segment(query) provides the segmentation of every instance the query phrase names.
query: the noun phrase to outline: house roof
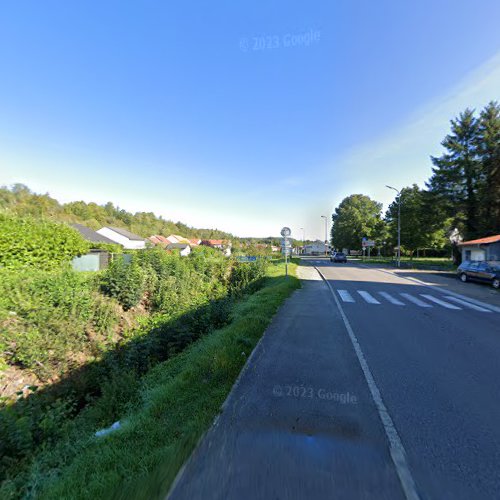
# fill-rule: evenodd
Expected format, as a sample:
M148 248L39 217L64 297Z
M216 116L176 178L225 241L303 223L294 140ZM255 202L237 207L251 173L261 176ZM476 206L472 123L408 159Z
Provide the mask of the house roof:
M225 242L222 240L208 239L210 240L203 240L203 243L213 246L214 245L221 245Z
M201 242L201 240L197 238L193 238L195 239L189 239L187 240L191 243L189 244L195 245L199 245Z
M141 237L125 229L115 227L107 226L105 226L109 229L129 239L129 240L138 241L144 241L144 238Z
M186 243L171 243L166 247L169 249L185 249L186 247L190 247L190 245Z
M497 242L500 242L500 235L493 235L495 236L491 236L474 240L464 241L457 244L461 246L466 245L472 245L489 244Z
M112 240L81 224L77 223L74 223L69 225L77 230L85 240L90 242L97 243L114 244L118 244Z
M175 235L173 234L167 238L170 242L175 243L183 243L188 244L190 243L189 239L183 237L179 235Z
M171 241L163 236L161 235L153 235L148 239L154 243L159 244L167 244L171 243Z

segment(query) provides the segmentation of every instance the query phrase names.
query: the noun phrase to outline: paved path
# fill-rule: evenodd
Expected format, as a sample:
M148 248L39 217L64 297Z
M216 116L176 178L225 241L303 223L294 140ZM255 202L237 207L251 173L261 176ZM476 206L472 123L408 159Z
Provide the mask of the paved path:
M328 289L312 268L309 277L280 310L256 350L217 423L210 431L190 461L171 495L171 499L303 499L341 498L350 499L385 498L404 499L388 450L388 443L358 362Z

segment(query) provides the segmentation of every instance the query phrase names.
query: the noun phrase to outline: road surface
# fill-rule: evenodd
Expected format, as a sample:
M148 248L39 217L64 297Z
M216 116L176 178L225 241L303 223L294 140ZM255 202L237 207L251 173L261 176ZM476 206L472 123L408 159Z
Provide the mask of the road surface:
M382 269L366 268L359 264L332 264L322 259L310 259L302 269L303 287L284 304L266 332L229 397L220 416L179 475L169 497L173 499L323 499L491 499L500 497L500 303L494 295L488 303L411 281Z

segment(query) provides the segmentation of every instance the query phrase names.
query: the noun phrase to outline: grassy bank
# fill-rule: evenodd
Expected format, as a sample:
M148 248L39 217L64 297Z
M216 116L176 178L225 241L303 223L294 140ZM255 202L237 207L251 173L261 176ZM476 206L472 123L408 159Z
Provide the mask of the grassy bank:
M260 290L237 301L231 309L229 325L203 336L182 352L155 366L127 391L120 416L121 429L105 437L96 438L94 434L102 423L103 408L106 404L106 395L80 413L65 430L64 437L56 442L47 444L36 456L29 469L20 477L4 482L0 494L1 498L18 497L21 479L24 495L39 498L159 498L165 494L179 469L191 452L202 434L213 421L247 358L281 303L300 284L295 276L284 278L284 264L269 266ZM128 385L127 377L123 376L122 385ZM296 266L292 264L289 268L294 275ZM110 426L117 416L105 423Z

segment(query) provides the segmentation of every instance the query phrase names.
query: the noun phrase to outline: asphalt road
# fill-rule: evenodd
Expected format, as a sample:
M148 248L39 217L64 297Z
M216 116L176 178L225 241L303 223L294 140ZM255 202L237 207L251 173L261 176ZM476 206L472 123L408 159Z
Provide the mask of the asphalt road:
M278 312L227 401L223 411L180 474L169 496L174 499L314 499L318 498L351 499L380 498L400 499L500 499L500 304L484 303L411 281L384 270L367 269L358 264L334 264L314 258L303 271L303 288L295 293ZM319 279L315 264L328 283Z

